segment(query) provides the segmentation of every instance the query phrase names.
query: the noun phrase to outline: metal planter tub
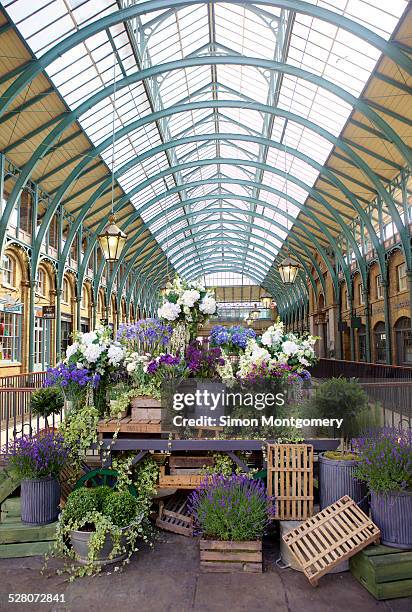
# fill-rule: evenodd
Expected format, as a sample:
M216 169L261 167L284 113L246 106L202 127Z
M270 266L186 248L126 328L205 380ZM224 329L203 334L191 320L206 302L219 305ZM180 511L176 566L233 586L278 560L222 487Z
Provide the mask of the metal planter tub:
M381 543L387 546L402 549L412 549L412 491L394 491L387 494L383 494L371 491L371 509L372 519L381 531Z
M128 527L124 527L121 531L125 534L121 536L120 542L122 551L116 557L110 558L113 550L113 541L111 535L107 534L102 548L97 553L93 564L97 566L103 566L123 561L127 555L127 549L128 543L126 533ZM85 565L89 563L88 557L89 547L89 543L92 532L72 530L70 534L71 545L77 557L77 560L80 564Z
M56 521L59 513L60 495L60 485L58 479L51 477L46 478L30 479L26 479L21 482L21 519L23 523L31 525L45 525Z
M368 492L366 485L358 480L354 476L354 471L358 464L357 460L337 460L326 458L322 452L319 456L319 477L320 499L320 508L323 509L335 502L347 494L357 503L363 500L360 506L363 511L368 512L368 501L366 497Z

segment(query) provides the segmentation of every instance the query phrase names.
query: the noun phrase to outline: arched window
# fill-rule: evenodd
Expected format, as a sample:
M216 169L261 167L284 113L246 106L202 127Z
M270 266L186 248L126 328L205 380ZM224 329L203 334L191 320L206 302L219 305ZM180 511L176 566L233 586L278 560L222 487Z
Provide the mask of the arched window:
M81 294L81 307L82 309L86 309L87 307L87 289L85 285L83 283Z
M8 255L4 255L2 263L3 275L3 283L10 286L14 287L15 283L15 274L16 270L15 261L12 257Z
M412 365L412 343L411 320L407 317L401 317L396 323L394 327L396 340L396 347L397 361L398 365Z
M36 283L36 292L41 295L45 295L46 289L46 275L45 271L41 268L38 268L37 272Z
M387 342L385 326L384 322L378 322L374 329L374 335L375 357L375 361L378 363L386 363L386 342Z
M366 328L364 324L363 324L358 328L357 332L358 338L358 357L359 361L366 361Z
M62 301L67 304L69 303L70 297L70 286L69 282L67 278L64 278L63 280L62 297Z

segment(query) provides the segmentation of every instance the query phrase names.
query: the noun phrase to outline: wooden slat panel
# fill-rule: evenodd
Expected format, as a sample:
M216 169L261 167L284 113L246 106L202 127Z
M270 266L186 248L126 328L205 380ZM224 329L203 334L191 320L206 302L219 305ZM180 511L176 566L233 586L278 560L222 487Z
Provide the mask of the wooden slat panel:
M326 508L295 529L284 535L283 539L313 586L317 585L318 579L340 563L348 559L373 542L378 544L380 537L380 532L378 528L349 496L345 496Z
M275 498L275 514L273 518L280 520L304 520L313 515L313 446L304 444L268 444L268 462L267 481L268 495Z

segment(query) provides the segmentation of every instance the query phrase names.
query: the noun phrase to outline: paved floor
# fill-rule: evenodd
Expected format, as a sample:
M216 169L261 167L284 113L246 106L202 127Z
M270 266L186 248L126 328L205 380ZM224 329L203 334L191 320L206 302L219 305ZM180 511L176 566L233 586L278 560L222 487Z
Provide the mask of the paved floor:
M80 579L70 585L60 576L43 577L38 574L43 560L39 557L5 560L0 560L0 611L113 612L189 612L408 612L412 609L412 599L392 600L385 602L378 602L352 578L349 572L323 577L317 588L312 588L301 573L290 570L279 570L275 564L277 555L270 545L266 552L266 572L260 575L246 574L198 574L198 544L196 540L162 532L153 550L145 549L136 554L131 563L123 572L113 572L93 578ZM64 594L65 603L53 604L11 604L7 602L9 593L43 593Z

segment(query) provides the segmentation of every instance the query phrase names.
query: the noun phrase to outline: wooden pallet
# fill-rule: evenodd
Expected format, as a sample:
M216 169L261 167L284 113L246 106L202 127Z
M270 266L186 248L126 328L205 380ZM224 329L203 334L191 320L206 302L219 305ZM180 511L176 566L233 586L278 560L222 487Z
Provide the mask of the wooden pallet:
M380 530L348 495L340 499L283 536L283 540L294 556L312 585L316 587L320 577L326 574L335 566L351 557L372 543L379 543L380 537Z
M397 549L380 545L378 546L370 546L354 556L350 559L350 570L355 579L363 586L378 600L382 600L405 597L412 597L412 551Z
M200 567L202 572L230 572L260 573L263 571L262 556L262 541L235 542L229 541L219 541L200 539Z
M181 493L177 493L165 502L161 501L159 503L159 513L156 519L156 526L164 530L191 537L193 536L193 519L190 514L188 507L188 496Z
M129 416L119 420L115 418L109 419L103 419L98 422L97 429L98 433L112 433L116 432L121 433L162 433L161 425L161 421L158 419L135 421Z
M275 497L275 513L273 518L279 520L305 520L313 515L314 496L313 491L313 446L308 444L268 444L267 477L267 483L268 495Z

